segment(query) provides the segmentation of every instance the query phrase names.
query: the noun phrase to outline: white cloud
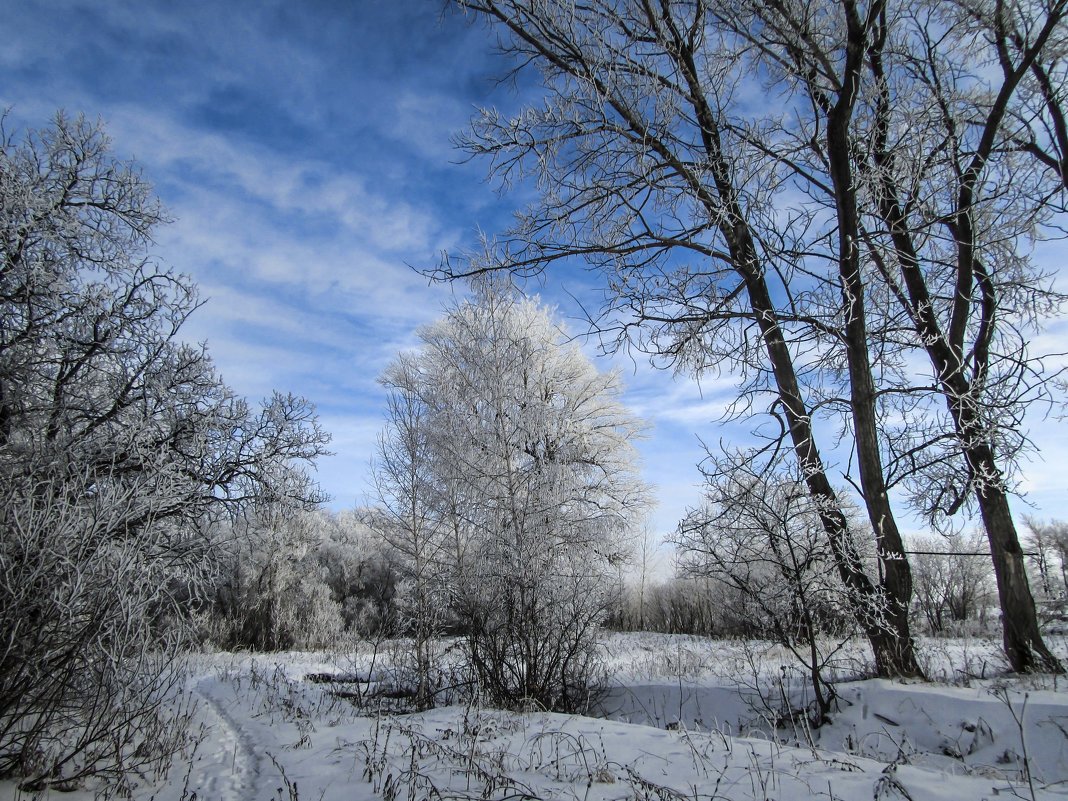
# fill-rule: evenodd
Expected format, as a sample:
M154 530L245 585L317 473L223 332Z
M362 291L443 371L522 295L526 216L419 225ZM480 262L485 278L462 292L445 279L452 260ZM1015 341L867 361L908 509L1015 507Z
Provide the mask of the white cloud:
M398 92L392 103L391 123L386 131L400 141L405 143L426 160L442 164L457 160L460 156L450 143L453 135L465 127L475 110L459 102L455 98L440 93L407 91Z

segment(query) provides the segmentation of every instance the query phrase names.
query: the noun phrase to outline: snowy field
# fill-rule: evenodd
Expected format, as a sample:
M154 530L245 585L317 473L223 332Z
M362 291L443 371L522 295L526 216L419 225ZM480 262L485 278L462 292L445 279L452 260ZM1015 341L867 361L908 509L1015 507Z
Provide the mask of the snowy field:
M933 684L862 680L867 656L862 646L842 652L836 665L840 708L830 724L812 732L802 723L777 728L771 724L782 697L800 692L794 667L778 649L766 645L647 634L623 634L606 638L610 690L599 704L603 717L503 712L471 705L453 705L418 714L368 714L353 699L389 674L389 654L359 648L354 653L216 654L195 657L189 684L195 703L197 746L177 761L166 782L141 779L132 797L160 801L358 801L362 799L580 799L584 801L750 799L856 801L943 799L1068 799L1068 694L1062 678L999 678L1004 670L995 642L929 640L921 643L928 673L940 680ZM0 785L0 798L32 799L9 782ZM88 790L42 796L77 801L94 797ZM1052 638L1061 658L1068 656L1068 642Z

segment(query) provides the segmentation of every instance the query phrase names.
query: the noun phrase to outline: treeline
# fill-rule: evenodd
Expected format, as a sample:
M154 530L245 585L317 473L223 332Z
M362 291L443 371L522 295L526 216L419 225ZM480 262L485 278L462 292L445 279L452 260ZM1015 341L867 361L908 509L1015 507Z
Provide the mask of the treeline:
M221 544L211 593L195 614L203 646L225 649L275 650L333 647L350 638L386 637L400 634L397 613L400 578L395 556L381 536L377 535L352 512L334 513L318 510L299 513L263 512L221 527L216 534Z
M931 535L909 539L908 544L913 572L912 625L917 632L931 636L997 635L1000 624L996 583L982 532L957 533L945 536ZM617 579L615 599L605 627L619 631L645 631L730 638L763 638L769 631L768 621L752 598L714 575L696 576L673 570L670 575L644 579L632 572ZM1024 525L1024 544L1029 576L1044 627L1061 630L1068 621L1068 523L1056 520L1044 522L1028 516ZM848 615L828 616L827 634L852 626Z
M417 624L409 614L411 586L405 581L404 556L370 522L376 518L370 509L336 512L318 510L276 519L267 514L224 529L218 536L228 543L214 580L214 595L198 611L199 632L206 646L227 649L284 650L334 647L353 639L380 639L410 636ZM765 638L770 626L759 605L747 594L714 575L688 575L674 569L641 579L640 558L633 553L607 583L604 629L618 631L643 631L725 638ZM914 584L912 623L918 632L932 636L996 635L999 626L996 587L981 533L946 535L910 539ZM1025 544L1030 576L1045 624L1054 625L1065 618L1068 605L1068 524L1056 520L1045 523L1027 518ZM828 635L853 630L852 616L841 610L825 610L820 630ZM441 631L452 636L464 633L464 621L454 616L441 622Z

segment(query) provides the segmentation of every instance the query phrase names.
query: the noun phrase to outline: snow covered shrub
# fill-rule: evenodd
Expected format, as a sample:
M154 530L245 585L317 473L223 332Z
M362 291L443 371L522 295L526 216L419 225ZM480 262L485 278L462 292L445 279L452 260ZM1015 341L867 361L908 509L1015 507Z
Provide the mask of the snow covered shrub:
M591 704L603 679L602 656L597 637L609 600L596 567L583 563L582 548L572 550L560 542L553 548L527 547L517 554L510 549L487 549L463 568L473 573L462 577L456 605L468 627L465 640L468 658L476 673L481 691L495 704L507 706L530 706L563 711L584 710Z
M216 635L219 645L228 648L244 647L259 650L281 650L325 646L337 640L344 628L342 607L334 598L318 559L321 538L315 515L277 505L266 505L240 522L229 536L230 550L216 602Z
M171 589L176 578L188 580L197 574L204 554L202 543L164 524L150 528L135 543L116 539L115 525L127 525L138 512L146 512L140 485L120 489L103 485L94 495L76 500L77 488L68 480L18 480L6 474L0 499L0 630L4 631L0 653L0 775L23 776L30 787L56 783L70 786L91 773L116 778L135 763L169 759L171 755L140 746L158 725L181 674L173 661L183 645L179 630L165 622L179 613ZM89 474L79 478L97 483Z

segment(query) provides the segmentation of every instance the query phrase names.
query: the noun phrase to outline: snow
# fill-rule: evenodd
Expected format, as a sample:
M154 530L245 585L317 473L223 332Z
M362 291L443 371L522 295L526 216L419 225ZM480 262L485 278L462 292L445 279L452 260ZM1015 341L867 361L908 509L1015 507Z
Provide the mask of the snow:
M944 679L940 684L861 679L866 652L860 643L843 651L837 667L840 708L829 724L813 732L802 724L776 729L771 724L771 702L781 694L795 695L804 689L780 651L766 645L647 634L610 635L605 643L612 687L601 703L601 717L493 710L475 705L452 705L418 714L369 715L333 691L355 685L305 680L311 674L380 679L383 657L366 651L344 654L201 655L194 658L189 686L196 698L200 741L193 752L177 760L166 785L141 784L133 797L161 801L268 801L450 798L635 799L746 799L866 801L889 799L1068 799L1068 695L1060 678L1001 676L995 642L930 640L922 645L929 672ZM0 784L0 799L32 799L7 781ZM94 796L89 789L44 797L84 801Z

